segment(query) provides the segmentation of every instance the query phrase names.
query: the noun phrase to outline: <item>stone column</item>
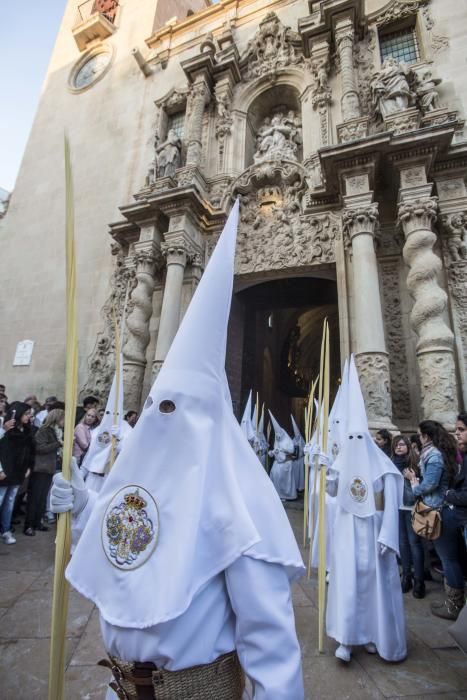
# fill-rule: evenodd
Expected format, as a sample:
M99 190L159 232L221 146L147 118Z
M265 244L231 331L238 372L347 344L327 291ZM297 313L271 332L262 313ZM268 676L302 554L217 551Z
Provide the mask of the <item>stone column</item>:
M414 304L411 314L411 324L418 337L416 348L420 377L422 411L424 418L438 420L450 428L454 426L457 410L457 396L454 354L454 335L446 323L447 295L439 285L438 276L442 268L441 259L432 251L438 237L431 228L437 217L437 198L431 196L432 184L426 182L425 168L421 166L420 171L421 184L409 186L409 182L414 182L413 167L410 168L411 177L409 181L405 176L410 170L401 169L401 187L399 195L399 218L405 237L403 257L410 269L407 279L407 286L414 300Z
M125 404L135 410L139 409L146 365L146 350L150 339L149 324L152 313L152 298L155 286L155 280L157 269L158 253L155 242L136 243L134 256L136 285L132 293L129 305L130 310L126 319L126 338L123 348L123 367L125 390Z
M162 251L167 261L167 269L160 320L153 366L153 372L157 374L164 361L179 326L182 293L185 269L188 257L186 247L180 244L173 244L169 242L162 245Z
M352 253L353 285L353 315L354 321L353 346L370 428L374 429L385 428L392 429L392 405L391 401L389 363L386 349L377 260L375 251L374 238L378 222L378 205L373 202L373 192L366 192L362 194L352 194L344 197L345 207L343 214L344 233L350 237ZM351 192L351 187L347 181L346 190Z
M203 119L204 111L210 96L210 91L207 82L203 76L199 76L193 84L191 88L189 100L189 108L190 112L188 128L187 149L187 153L186 166L196 166L200 164L202 149L202 141Z
M357 82L354 69L354 29L351 17L345 17L340 19L336 22L335 35L335 39L340 63L342 90L341 105L343 121L355 119L361 116Z

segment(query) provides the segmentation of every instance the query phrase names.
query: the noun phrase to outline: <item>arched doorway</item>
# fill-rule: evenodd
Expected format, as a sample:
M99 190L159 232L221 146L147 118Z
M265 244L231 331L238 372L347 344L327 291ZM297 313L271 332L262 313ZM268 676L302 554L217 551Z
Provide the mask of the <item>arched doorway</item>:
M323 322L327 316L330 327L331 351L331 397L335 394L340 376L339 329L336 281L314 277L285 277L254 284L236 293L233 301L227 355L227 372L237 415L241 414L250 389L259 393L260 399L276 416L286 429L290 429L290 412L294 415L299 425L303 428L303 411L311 381L319 372L320 351Z

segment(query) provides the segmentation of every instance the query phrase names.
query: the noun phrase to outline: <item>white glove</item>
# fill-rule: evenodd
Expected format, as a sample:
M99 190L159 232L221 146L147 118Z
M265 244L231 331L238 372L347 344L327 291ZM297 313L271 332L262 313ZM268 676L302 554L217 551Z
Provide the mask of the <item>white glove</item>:
M331 464L330 460L326 453L322 451L320 451L319 456L319 465L320 467L324 467L328 470Z
M115 424L116 425L112 425L110 431L111 436L116 438L118 440L122 439L121 438L120 428L119 425Z
M71 482L65 479L61 472L54 475L50 497L50 503L51 511L58 514L70 511L76 516L82 512L88 502L89 494L82 475L78 466L75 458L72 458L71 465L72 477Z
M379 553L382 557L383 556L389 551L389 548L385 545L384 544L379 542L378 545L379 549Z

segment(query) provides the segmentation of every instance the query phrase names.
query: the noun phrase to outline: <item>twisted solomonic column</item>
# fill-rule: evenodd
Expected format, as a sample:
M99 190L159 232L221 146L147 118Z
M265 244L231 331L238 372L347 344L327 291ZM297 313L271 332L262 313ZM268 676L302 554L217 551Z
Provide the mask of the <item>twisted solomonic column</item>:
M441 259L432 251L438 237L431 228L437 217L437 198L428 196L420 198L406 197L401 193L401 201L399 205L399 220L403 229L406 241L403 251L403 257L410 269L407 279L407 286L415 302L411 314L411 324L418 337L416 349L420 375L423 418L437 420L449 427L454 426L457 410L457 398L454 352L454 335L445 322L445 314L447 307L447 295L438 283L438 276L442 268Z
M355 358L366 406L369 424L372 429L387 428L395 428L392 424L392 405L390 389L390 377L388 355L386 351L377 259L374 244L374 237L378 222L378 205L370 202L372 195L369 193L360 197L343 197L346 204L354 204L344 210L342 218L344 231L351 239L352 251L353 286L354 346Z
M123 366L125 390L125 404L135 410L139 409L146 365L146 351L150 338L149 325L153 310L152 299L155 286L156 266L158 259L155 248L151 247L137 250L134 257L136 268L136 286L133 291L129 303L130 311L126 319L126 338L123 348Z
M351 22L345 22L341 27L336 30L336 43L341 69L342 94L341 103L342 114L343 122L360 117L361 113L357 83L354 66L354 30Z
M186 166L198 166L201 160L202 147L203 118L205 107L209 100L210 94L209 89L204 79L192 84L189 100L189 106L190 112L188 128L187 149Z

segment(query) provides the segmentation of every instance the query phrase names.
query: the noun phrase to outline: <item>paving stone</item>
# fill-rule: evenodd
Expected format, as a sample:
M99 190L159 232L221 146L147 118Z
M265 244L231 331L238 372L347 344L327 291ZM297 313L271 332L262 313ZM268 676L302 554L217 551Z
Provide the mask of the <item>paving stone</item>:
M369 675L383 694L388 697L403 697L420 694L444 693L467 690L467 677L463 677L452 668L446 666L434 652L414 635L409 632L408 647L408 657L404 662L395 664L385 662L376 655L370 655L361 649L356 651L355 658Z
M0 628L0 637L9 639L44 638L50 636L52 599L50 590L43 591L28 591L21 596L2 618L2 624ZM69 597L68 631L70 637L76 637L81 635L89 619L93 606L90 602L72 590Z
M91 665L95 664L106 655L105 649L102 642L99 620L99 611L95 608L92 613L79 643L70 662L70 666Z
M364 673L358 663L354 661L348 665L344 665L333 657L319 656L307 658L304 668L305 696L306 700L384 700L384 696L369 676Z
M0 641L0 697L4 700L43 700L47 699L49 659L49 640L39 639L19 639L21 640ZM67 639L66 656L66 662L68 662L77 643L77 639Z
M111 675L109 670L95 665L87 666L69 666L65 674L66 700L104 700Z
M32 584L40 575L40 571L31 572L29 571L13 571L2 569L0 571L0 607L7 607L13 604L20 595L30 588Z

